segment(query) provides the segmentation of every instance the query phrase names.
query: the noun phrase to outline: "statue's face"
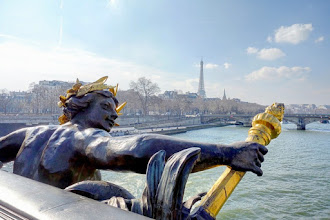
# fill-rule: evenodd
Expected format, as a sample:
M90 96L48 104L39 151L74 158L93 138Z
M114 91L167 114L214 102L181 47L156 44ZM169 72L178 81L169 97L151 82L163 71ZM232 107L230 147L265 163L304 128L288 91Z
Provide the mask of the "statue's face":
M108 98L101 95L98 95L88 108L85 113L87 124L89 127L98 128L105 130L109 132L114 125L115 124L115 120L118 116L116 110L116 105L113 99L112 98Z

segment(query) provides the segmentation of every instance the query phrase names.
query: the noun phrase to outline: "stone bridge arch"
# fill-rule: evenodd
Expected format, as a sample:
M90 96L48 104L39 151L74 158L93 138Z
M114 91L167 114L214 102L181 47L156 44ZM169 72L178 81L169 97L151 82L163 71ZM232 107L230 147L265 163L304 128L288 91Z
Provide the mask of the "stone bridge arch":
M245 115L235 114L229 115L225 114L227 115L205 115L201 116L201 121L203 124L221 122L232 121L234 120L242 125L247 127L251 127L252 120L254 116L255 115Z
M322 120L328 120L330 119L330 115L321 115L303 114L292 114L288 115L284 115L284 120L288 121L297 125L297 130L306 130L306 125L311 123L314 122Z

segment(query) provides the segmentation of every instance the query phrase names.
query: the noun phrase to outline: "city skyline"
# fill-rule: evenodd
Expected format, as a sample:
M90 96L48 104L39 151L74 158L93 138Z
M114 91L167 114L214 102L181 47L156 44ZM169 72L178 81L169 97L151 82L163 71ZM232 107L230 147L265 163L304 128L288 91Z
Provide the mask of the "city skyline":
M253 0L248 2L240 1L175 2L161 1L154 2L142 1L137 2L127 1L88 1L84 2L59 0L43 2L38 1L18 2L0 0L0 88L12 91L26 91L30 83L45 80L73 81L77 78L83 81L93 81L105 75L109 76L109 85L119 83L119 87L125 90L129 89L129 82L144 76L157 83L163 92L167 90L180 90L184 92L197 92L200 72L200 57L203 56L204 66L204 80L207 97L222 97L224 88L229 92L229 97L260 104L269 104L273 102L283 102L289 104L330 104L330 64L327 60L330 54L329 2L299 0L289 1L266 2Z

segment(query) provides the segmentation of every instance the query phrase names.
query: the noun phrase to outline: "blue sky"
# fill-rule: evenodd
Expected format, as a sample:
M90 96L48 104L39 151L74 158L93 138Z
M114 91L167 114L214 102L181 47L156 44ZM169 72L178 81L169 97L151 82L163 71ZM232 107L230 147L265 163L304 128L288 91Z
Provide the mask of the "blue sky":
M204 61L204 78L207 97L222 97L224 88L229 98L239 98L244 101L268 104L276 101L288 104L330 104L330 1L307 1L301 0L281 1L225 1L215 0L211 1L193 0L180 1L86 0L82 1L70 0L28 0L0 0L0 89L16 90L27 90L30 83L42 80L54 80L73 81L77 78L83 81L94 81L102 76L109 75L109 85L119 83L121 89L128 89L130 81L144 76L159 84L162 92L166 90L176 90L198 92L199 64L202 56Z

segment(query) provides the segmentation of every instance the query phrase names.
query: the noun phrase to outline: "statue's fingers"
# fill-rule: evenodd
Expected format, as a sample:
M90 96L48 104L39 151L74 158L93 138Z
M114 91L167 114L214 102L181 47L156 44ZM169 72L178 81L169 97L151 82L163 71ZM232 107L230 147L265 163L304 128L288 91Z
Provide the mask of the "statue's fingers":
M256 166L261 167L261 163L259 159L255 159L257 160L255 162Z
M252 170L252 172L258 175L258 176L262 176L263 174L263 172L260 167L259 167L255 165Z
M259 150L263 155L267 154L268 150L265 146L261 145L259 145Z
M257 167L261 167L261 163L259 159L257 159L256 162Z
M260 152L258 152L258 158L260 162L263 162L264 161L264 157L262 153Z

